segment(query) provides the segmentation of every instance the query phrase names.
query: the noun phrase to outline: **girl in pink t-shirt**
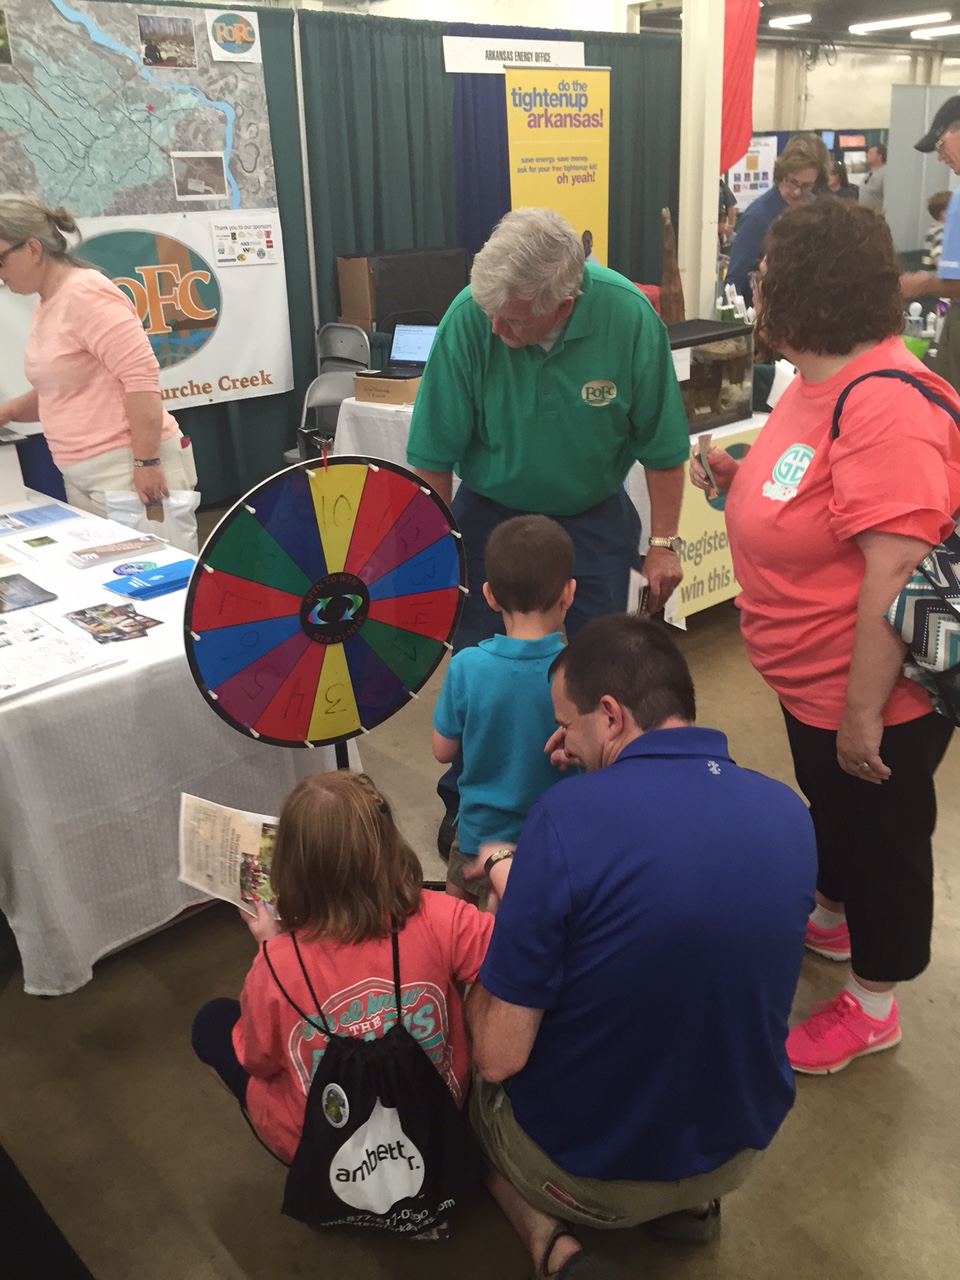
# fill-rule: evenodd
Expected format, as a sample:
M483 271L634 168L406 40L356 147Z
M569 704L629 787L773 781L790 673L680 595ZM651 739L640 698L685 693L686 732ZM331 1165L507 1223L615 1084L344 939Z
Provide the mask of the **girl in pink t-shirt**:
M397 1020L390 921L399 921L402 1020L434 1065L459 1105L463 1105L469 1078L470 1054L463 1016L464 988L475 981L492 931L493 917L439 892L423 891L420 861L396 827L389 805L365 775L342 771L310 776L289 795L279 818L270 875L277 898L278 921L259 903L257 920L244 916L252 935L265 947L280 983L311 1020L303 1021L280 991L261 950L245 981L240 1000L215 999L202 1008L195 1019L192 1038L195 1051L239 1100L264 1143L284 1162L290 1163L300 1140L308 1087L328 1043L292 943L295 935L308 977L330 1028L337 1034L380 1039Z

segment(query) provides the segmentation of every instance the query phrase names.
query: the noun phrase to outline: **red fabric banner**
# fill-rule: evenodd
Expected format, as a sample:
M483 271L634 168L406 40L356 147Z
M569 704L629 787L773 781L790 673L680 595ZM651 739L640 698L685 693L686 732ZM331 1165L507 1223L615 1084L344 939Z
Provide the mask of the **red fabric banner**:
M725 172L747 152L752 133L752 94L757 32L760 8L760 0L725 0L723 96L720 156L720 172Z

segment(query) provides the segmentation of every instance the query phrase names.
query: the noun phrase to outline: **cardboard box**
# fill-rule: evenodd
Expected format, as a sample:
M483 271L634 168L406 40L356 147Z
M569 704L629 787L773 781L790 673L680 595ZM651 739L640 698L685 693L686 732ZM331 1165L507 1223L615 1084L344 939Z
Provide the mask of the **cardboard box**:
M337 256L337 265L341 314L369 331L376 325L405 320L410 323L439 323L449 304L468 283L470 260L465 250L457 248L375 252L371 254Z
M413 403L420 383L420 377L404 378L378 378L374 372L369 374L356 374L354 378L354 396L357 401L375 403L401 405Z
M359 319L344 320L344 322L360 324L364 329L370 329L376 317L376 290L369 258L362 256L337 257L337 266L340 300L340 308L344 317L364 318L363 322Z
M373 316L364 316L338 315L337 319L339 324L353 325L362 329L368 333L373 333L376 329L376 325Z

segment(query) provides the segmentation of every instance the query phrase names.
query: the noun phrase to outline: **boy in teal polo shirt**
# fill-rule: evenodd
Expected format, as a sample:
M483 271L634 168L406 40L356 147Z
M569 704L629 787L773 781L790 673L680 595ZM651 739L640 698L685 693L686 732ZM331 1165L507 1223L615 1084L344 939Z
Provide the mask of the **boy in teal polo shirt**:
M556 522L542 515L526 515L507 520L496 528L486 544L483 595L490 607L502 615L506 631L452 656L434 713L432 743L435 759L447 765L463 750L457 839L450 854L446 891L457 898L473 900L477 892L464 881L463 872L487 841L515 843L531 805L562 775L543 750L555 727L548 674L552 662L563 647L562 626L575 592L572 539Z

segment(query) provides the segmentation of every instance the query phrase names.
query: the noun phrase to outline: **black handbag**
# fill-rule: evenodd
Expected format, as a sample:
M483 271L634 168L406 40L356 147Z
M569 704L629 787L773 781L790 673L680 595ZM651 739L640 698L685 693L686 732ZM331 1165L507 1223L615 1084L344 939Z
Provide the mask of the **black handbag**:
M391 931L397 1020L381 1038L369 1040L333 1032L310 982L295 936L290 937L317 1014L309 1015L300 1008L280 983L264 942L263 955L280 992L301 1018L327 1038L327 1045L312 1078L306 1102L302 1134L286 1180L283 1213L314 1227L339 1225L375 1227L401 1234L419 1234L443 1222L449 1209L482 1180L485 1168L477 1141L434 1065L403 1023L397 929Z
M904 674L926 689L933 699L935 708L955 724L960 726L960 524L922 560L884 615L907 645L909 656L904 665ZM903 370L885 369L862 375L848 385L837 400L832 422L832 438L838 438L842 409L851 390L866 378L877 377L899 380L912 386L929 401L949 415L960 428L960 416L949 404L917 378Z

